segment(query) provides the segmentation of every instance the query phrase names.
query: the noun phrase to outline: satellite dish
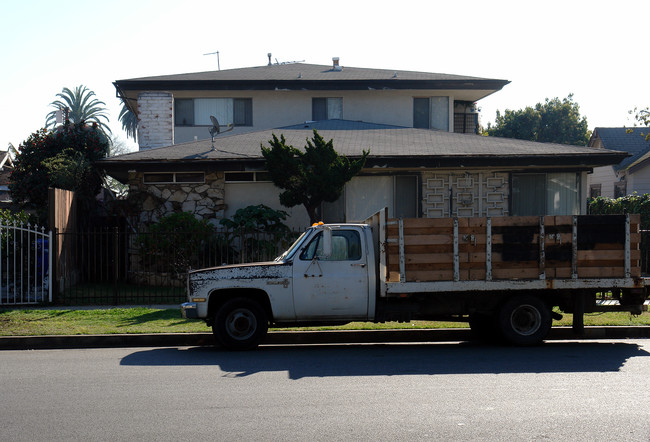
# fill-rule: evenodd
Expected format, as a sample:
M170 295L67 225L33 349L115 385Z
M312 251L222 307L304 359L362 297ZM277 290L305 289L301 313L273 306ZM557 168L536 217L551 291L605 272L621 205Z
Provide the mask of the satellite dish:
M210 119L212 123L212 127L209 130L213 140L214 142L214 137L219 134L223 132L232 131L234 127L231 123L227 125L225 130L222 130L221 126L215 116L210 116Z

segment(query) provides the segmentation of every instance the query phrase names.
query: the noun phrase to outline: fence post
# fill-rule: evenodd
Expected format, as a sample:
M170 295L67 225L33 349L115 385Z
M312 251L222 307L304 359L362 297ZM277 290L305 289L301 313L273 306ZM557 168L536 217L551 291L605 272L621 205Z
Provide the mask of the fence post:
M61 279L59 274L60 268L60 239L58 227L55 227L51 230L52 234L52 240L49 248L49 252L52 262L50 269L52 279L50 283L54 286L52 291L53 293L53 297L52 302L58 302L61 298L61 293L63 289L61 285Z
M113 238L113 257L112 261L113 265L113 301L114 305L118 305L119 293L118 289L119 269L118 255L119 251L119 234L118 227L114 227Z

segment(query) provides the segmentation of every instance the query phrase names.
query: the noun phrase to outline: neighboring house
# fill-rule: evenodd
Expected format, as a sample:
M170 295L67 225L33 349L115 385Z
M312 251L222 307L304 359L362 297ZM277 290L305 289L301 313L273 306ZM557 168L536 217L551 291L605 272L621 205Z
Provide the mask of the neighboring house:
M222 126L233 125L232 134L276 128L311 120L315 121L338 119L465 133L477 133L478 113L475 102L503 88L509 81L465 76L396 70L343 67L335 57L331 66L298 63L278 64L247 68L121 80L114 82L118 95L139 118L138 139L140 149L169 146L175 144L210 138L211 116L215 116Z
M8 151L0 151L0 208L9 208L12 204L12 200L9 188L10 179L10 175L14 167L14 165Z
M261 203L290 212L289 224L294 227L305 227L309 221L304 207L284 208L279 204L278 189L267 179L260 144L267 145L273 134L284 135L288 144L302 148L315 128L326 140L333 139L335 149L341 154L357 158L365 148L371 150L364 171L346 185L344 195L336 202L322 205L322 219L327 222L360 221L384 206L389 208L389 216L399 217L490 216L517 215L564 215L585 213L587 174L592 168L620 162L627 154L602 149L461 134L405 127L341 120L325 120L236 135L226 134L216 137L214 141L205 140L140 151L102 160L103 167L112 176L129 185L133 194L142 196L141 222L154 221L164 214L183 210L213 220L232 216L237 208Z
M599 127L594 130L588 145L595 148L626 152L630 155L617 164L594 168L593 173L588 176L590 197L602 196L612 198L617 198L629 194L636 193L641 194L650 193L650 140L646 140L646 135L650 132L650 128L645 127L629 128L622 127L614 128L607 128Z

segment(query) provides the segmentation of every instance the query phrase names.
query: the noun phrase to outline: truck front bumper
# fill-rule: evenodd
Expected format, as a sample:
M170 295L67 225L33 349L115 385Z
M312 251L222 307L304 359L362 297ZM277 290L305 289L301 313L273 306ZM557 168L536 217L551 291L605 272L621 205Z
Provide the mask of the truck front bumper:
M187 319L198 319L198 315L197 304L196 302L186 302L180 305L182 318Z

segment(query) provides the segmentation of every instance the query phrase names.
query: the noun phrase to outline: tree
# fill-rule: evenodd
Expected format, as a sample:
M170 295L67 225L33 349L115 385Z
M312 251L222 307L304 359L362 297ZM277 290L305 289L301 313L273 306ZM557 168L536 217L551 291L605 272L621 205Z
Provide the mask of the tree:
M38 214L42 224L47 217L48 187L57 187L77 192L82 209L87 209L95 202L94 198L101 189L104 173L94 165L95 161L106 156L109 149L109 143L104 135L94 123L91 127L83 123L75 124L68 123L52 131L42 129L34 133L20 145L10 177L10 190L14 201L24 207L33 208Z
M580 116L579 105L573 101L573 94L569 94L567 98L561 100L558 98L546 99L544 103L538 103L533 107L528 107L516 111L507 109L502 115L498 110L494 127L489 124L486 133L490 136L513 138L541 142L548 142L583 146L588 144L591 134L588 128L586 117Z
M49 104L56 108L46 116L45 128L54 128L56 125L56 114L58 110L68 109L67 119L72 123L78 124L84 122L90 124L96 124L99 130L107 137L112 132L108 126L109 119L105 103L95 98L95 93L83 85L76 87L73 91L65 87L56 96L60 98Z
M629 113L634 115L634 128L627 129L627 133L634 133L637 126L637 123L641 126L645 127L646 129L650 127L650 107L647 107L643 109L634 108L636 109L629 111ZM644 137L646 141L650 141L650 132L646 131L639 134Z
M365 164L369 151L363 151L361 158L354 160L344 156L340 156L334 149L332 140L327 142L314 130L312 140L307 139L307 144L304 148L304 152L287 144L283 134L279 139L273 133L273 139L269 141L270 147L261 147L271 179L276 186L284 190L280 194L280 203L286 207L291 207L301 204L305 207L312 223L318 222L317 211L322 202L332 202L339 198L343 191L344 185L354 176L359 173Z
M127 107L125 103L122 103L122 108L119 114L118 118L122 125L123 130L126 132L127 136L132 138L137 143L137 134L138 120L136 114L134 113Z

